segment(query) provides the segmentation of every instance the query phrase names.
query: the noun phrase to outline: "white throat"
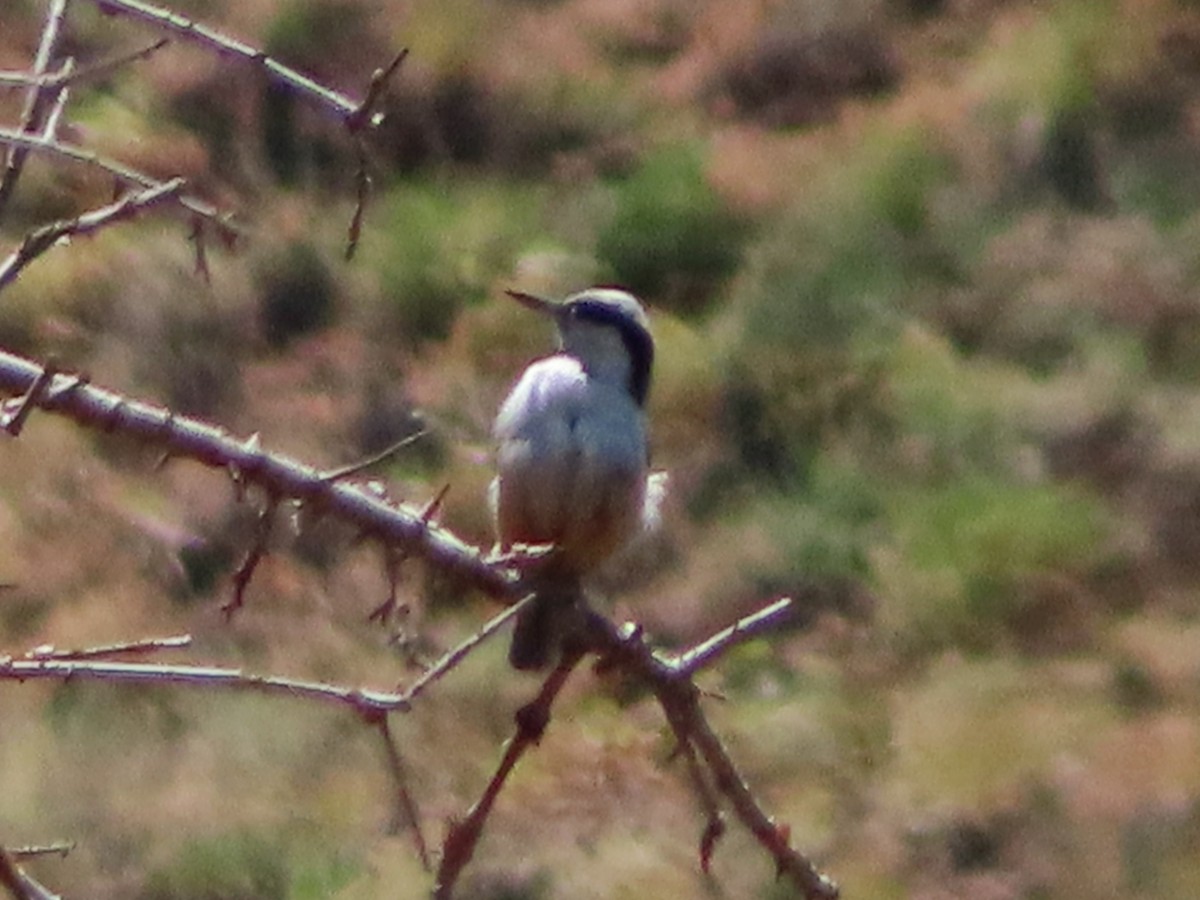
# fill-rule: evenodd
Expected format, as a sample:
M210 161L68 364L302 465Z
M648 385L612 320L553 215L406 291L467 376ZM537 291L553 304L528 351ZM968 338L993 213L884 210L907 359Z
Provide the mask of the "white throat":
M598 381L618 386L628 390L632 372L632 365L626 345L617 329L608 325L587 321L574 320L564 324L561 336L561 351L579 360L590 377Z

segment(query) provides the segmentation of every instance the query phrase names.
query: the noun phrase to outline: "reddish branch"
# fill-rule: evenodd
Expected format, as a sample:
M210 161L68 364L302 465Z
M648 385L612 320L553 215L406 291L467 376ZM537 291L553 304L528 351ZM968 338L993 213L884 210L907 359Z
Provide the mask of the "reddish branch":
M540 741L548 722L553 702L582 657L581 653L567 654L546 680L536 698L518 711L516 717L517 731L507 745L500 763L480 798L462 821L452 822L443 844L442 855L433 894L435 900L450 900L458 876L471 859L493 805L508 777L526 751Z
M692 680L697 660L710 661L725 650L771 623L777 624L793 611L794 602L784 598L757 614L747 617L694 649L674 658L654 651L638 632L626 633L598 614L591 617L589 640L593 650L609 664L637 677L652 689L682 748L693 747L711 776L715 788L729 802L735 814L774 859L779 875L788 877L808 900L835 900L839 888L819 872L807 857L789 845L787 827L774 821L758 802L699 706L700 692ZM701 864L706 864L723 829L710 807L705 810L709 820L701 840ZM707 787L700 794L706 806Z

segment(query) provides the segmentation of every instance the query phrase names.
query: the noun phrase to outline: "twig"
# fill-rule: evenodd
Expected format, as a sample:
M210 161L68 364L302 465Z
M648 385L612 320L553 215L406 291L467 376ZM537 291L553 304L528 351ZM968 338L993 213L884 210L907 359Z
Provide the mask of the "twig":
M476 632L442 657L408 688L404 691L402 696L411 703L426 689L454 668L477 646L519 614L529 604L534 600L535 594L530 594L494 617Z
M207 47L222 56L237 58L262 70L270 80L299 93L309 95L345 123L359 113L361 104L340 93L327 88L267 55L262 51L179 14L138 0L92 0L104 14L124 16L138 20L183 39ZM374 126L383 120L381 115L371 116L367 124Z
M354 138L357 162L355 176L355 206L348 229L345 258L349 262L354 258L360 237L367 203L371 194L372 181L368 168L367 144L363 137L364 126L378 123L373 112L387 84L409 53L405 47L399 51L388 66L374 71L367 94L357 110L345 120L346 127Z
M28 660L76 660L99 659L130 654L143 654L184 648L190 646L192 641L191 636L187 634L162 638L151 638L81 649L57 649L51 646L34 648L23 656Z
M583 655L578 653L564 655L557 668L548 676L536 698L517 712L516 719L517 727L495 772L481 796L462 821L452 822L443 844L443 850L433 893L434 900L450 900L457 879L464 867L469 863L495 801L514 767L530 746L539 742L548 721L551 705Z
M46 845L13 847L7 848L12 857L18 861L46 856L55 855L65 858L76 846L74 842L64 841Z
M387 580L387 593L384 600L370 612L367 618L368 622L377 622L386 627L401 610L397 599L400 575L400 569L405 556L393 546L383 545L383 551L385 576ZM394 636L402 634L398 629Z
M354 475L387 459L428 434L428 429L422 429L412 434L407 436L381 451L362 460L345 466L327 471L322 476L325 480L332 481Z
M104 76L119 68L137 61L145 60L158 51L170 45L171 40L163 38L139 49L112 57L87 66L81 66L71 73L62 69L46 78L51 85L67 85Z
M709 666L731 648L748 639L776 629L794 613L795 600L784 597L752 615L744 617L700 644L678 656L673 663L678 675L688 677Z
M372 112L382 96L384 90L409 53L408 48L402 48L386 66L373 72L365 98L346 119L346 124L351 133L357 133L366 127L379 124L383 116L377 116Z
M9 413L7 404L0 405L0 427L10 436L15 438L20 436L25 424L32 412L37 406L57 373L56 363L52 360L47 362L22 398L17 403L15 410Z
M368 621L377 621L385 625L392 620L398 608L397 597L400 567L407 558L408 554L397 550L394 546L384 544L384 558L385 570L388 581L388 594L384 601L369 614ZM432 524L440 512L445 497L451 485L447 484L425 505L421 513L421 521L427 525Z
M145 59L171 43L170 39L164 38L142 48L115 56L89 65L76 67L73 61L68 65L60 66L58 70L37 75L30 72L20 71L0 71L0 88L31 87L41 87L54 89L107 75L116 69L128 64Z
M122 683L149 683L169 685L197 685L209 688L252 692L325 702L349 708L368 719L383 713L408 711L410 704L406 697L397 693L345 687L288 678L248 674L239 669L185 665L171 666L155 664L102 661L41 659L18 659L0 656L0 680L21 681L36 679L67 680L87 680Z
M58 221L38 228L27 236L19 247L0 264L0 291L12 283L29 263L65 238L89 235L112 224L133 218L141 212L166 201L176 199L185 184L183 179L177 178L152 188L136 192L106 206L67 220Z
M789 845L787 830L765 813L745 782L724 746L700 710L694 695L679 700L684 706L690 727L689 733L699 752L713 773L718 788L729 800L739 818L774 859L779 875L788 875L810 900L834 900L839 894L837 886L819 872L809 860ZM659 700L665 707L673 701L667 698L671 692L659 692Z
M726 831L725 821L696 753L696 750L686 729L686 723L677 720L668 713L668 721L672 728L679 743L678 752L682 755L697 798L705 817L705 826L700 839L699 856L701 868L706 875L710 873L711 860L717 844Z
M246 556L233 575L233 593L230 599L221 606L221 612L228 618L241 609L245 601L245 592L259 564L267 553L279 500L274 496L268 496L256 518L254 542Z
M46 22L35 58L32 73L35 77L42 75L48 70L56 48L69 0L51 0ZM37 85L28 92L18 131L25 134L32 134L41 130L46 107L58 93L58 88ZM0 179L0 220L14 191L29 150L19 146L13 146L8 154L2 179Z
M397 834L402 827L406 826L412 829L417 852L423 868L427 872L432 871L428 847L421 828L419 811L409 789L407 775L403 761L390 729L389 718L382 714L379 719L379 728L384 745L386 758L396 793L396 806L388 830L388 834Z
M26 134L10 129L0 128L0 143L29 152L48 153L100 169L124 183L145 189L159 189L165 184L145 174L94 153L80 146L35 135ZM178 204L191 213L213 224L224 237L233 240L241 230L233 223L231 215L219 211L211 205L190 195L182 195L177 198Z
M193 245L195 255L194 272L207 284L211 284L211 271L208 263L205 231L203 226L204 220L198 216L193 216L188 238Z
M49 139L53 139L57 132L59 123L70 94L70 86L65 82L52 94L53 100L49 113L45 116L45 122L40 130L43 137ZM62 71L69 77L75 70L75 60L69 56L63 64Z

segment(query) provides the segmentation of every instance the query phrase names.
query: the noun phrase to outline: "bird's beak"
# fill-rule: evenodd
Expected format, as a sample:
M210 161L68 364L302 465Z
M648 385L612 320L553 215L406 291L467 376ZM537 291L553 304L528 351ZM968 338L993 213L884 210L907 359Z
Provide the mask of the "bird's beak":
M560 310L560 304L526 293L510 290L505 290L507 295L527 308L544 315L556 318Z

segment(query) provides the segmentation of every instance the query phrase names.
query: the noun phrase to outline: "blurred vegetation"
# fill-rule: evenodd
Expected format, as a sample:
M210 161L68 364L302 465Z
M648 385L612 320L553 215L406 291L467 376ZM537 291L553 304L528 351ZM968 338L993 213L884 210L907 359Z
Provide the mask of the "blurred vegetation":
M383 103L387 118L367 156L374 189L355 262L339 257L354 202L355 148L324 114L239 66L178 46L74 90L64 120L76 141L159 176L183 174L197 192L238 213L248 235L236 248L206 246L210 280L198 276L187 224L154 214L51 250L0 295L0 346L87 373L95 382L199 416L319 467L352 463L426 427L432 433L369 473L418 503L449 483L444 522L486 546L489 420L521 365L552 348L550 331L501 295L508 286L559 297L594 282L621 282L649 303L659 350L651 401L654 463L673 473L665 528L606 578L616 610L671 647L701 639L781 593L801 601L793 627L737 648L704 679L732 702L711 705L714 719L769 808L844 886L845 897L1190 897L1200 892L1200 401L1200 5L1182 0L854 0L743 4L582 0L234 3L200 0L172 5L352 94L402 45L412 49ZM66 896L173 898L423 897L429 888L406 831L389 832L390 801L374 739L342 714L253 699L70 683L50 689L4 683L0 831L14 844L67 836L80 844L67 859L38 862L37 875ZM403 634L388 635L363 621L388 590L375 549L301 510L298 536L281 521L243 612L227 625L217 614L256 514L213 474L172 462L159 472L143 449L34 416L19 440L4 443L0 513L0 654L191 631L198 660L351 684L390 686L474 629L492 609L413 565L402 570ZM500 801L468 878L473 898L702 897L714 890L695 865L700 818L653 702L588 674ZM476 797L531 686L507 671L495 641L394 724L431 840ZM36 225L110 202L113 185L95 171L33 159L0 226L5 253ZM732 826L712 863L726 896L789 897L749 838ZM68 15L66 48L84 66L138 45L136 27L77 3ZM28 65L46 4L23 0L0 11L2 68ZM0 121L17 122L21 94L0 93Z

